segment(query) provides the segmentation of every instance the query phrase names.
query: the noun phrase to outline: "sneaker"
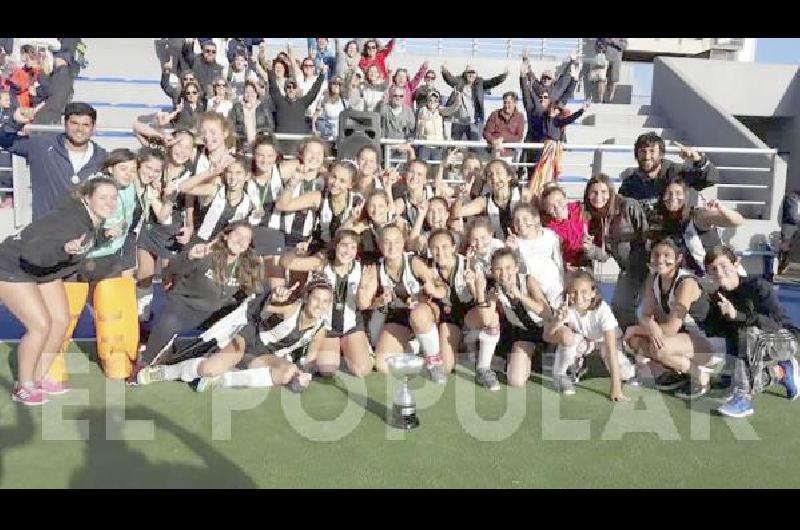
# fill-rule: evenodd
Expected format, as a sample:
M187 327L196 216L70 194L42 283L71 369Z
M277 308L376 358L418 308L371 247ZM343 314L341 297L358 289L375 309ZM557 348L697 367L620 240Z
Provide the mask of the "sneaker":
M475 377L475 381L477 385L482 386L493 392L500 390L500 384L494 371L490 369L477 369Z
M154 366L147 366L141 369L138 373L136 379L138 385L148 385L155 382L161 382L166 380L165 366L161 365Z
M586 375L589 371L588 364L585 360L585 356L581 355L576 358L574 365L570 369L570 374L574 383L580 382L581 378Z
M201 377L198 379L194 389L197 392L201 393L214 388L218 388L221 381L221 376L216 376L212 377Z
M634 376L626 380L622 381L624 383L623 384L634 387L640 387L642 384L640 380L634 374Z
M709 388L707 385L702 385L693 381L686 381L682 387L675 393L676 397L683 399L691 400L696 399L704 395L708 392Z
M784 376L780 383L782 385L786 388L787 394L787 398L794 401L798 396L798 389L797 385L800 380L800 375L798 367L798 362L794 357L789 360L787 361L780 361L777 363L784 371Z
M668 371L658 376L655 380L656 388L663 391L675 390L684 384L686 380L686 375L671 371Z
M70 389L66 382L59 382L51 380L44 378L36 384L37 388L47 395L59 395L64 394L70 391Z
M553 379L553 386L555 391L565 395L575 395L575 388L573 382L569 376L563 375L565 376L555 376Z
M736 393L729 401L717 409L718 413L724 416L738 418L746 417L752 415L754 411L752 400L742 393Z
M29 406L37 406L48 402L48 399L44 392L35 387L31 388L17 383L11 393L11 397L13 401L19 402Z
M441 362L436 364L432 364L428 366L428 370L431 380L437 384L447 384L447 376L444 371Z

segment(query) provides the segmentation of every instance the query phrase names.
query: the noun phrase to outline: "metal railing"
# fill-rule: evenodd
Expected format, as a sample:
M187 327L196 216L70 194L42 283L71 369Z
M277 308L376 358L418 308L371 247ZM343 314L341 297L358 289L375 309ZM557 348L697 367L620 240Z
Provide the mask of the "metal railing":
M759 175L767 177L764 182L722 183L716 185L717 188L735 188L757 190L766 190L767 197L763 200L723 200L719 202L735 205L761 205L764 209L764 218L772 220L777 219L780 202L772 187L779 158L775 149L713 147L697 147L702 152L710 155L721 154L754 155L767 155L771 161L770 167L727 166L718 167L719 171ZM604 162L604 155L633 152L633 145L601 144L563 144L564 153L577 152L592 152L592 161L580 163L565 161L561 166L568 167L589 168L586 172L563 173L569 176L570 184L579 184L594 175L605 172L614 175L620 170L631 167L633 163L617 164ZM395 167L408 159L392 158L393 147L407 143L416 146L485 150L489 147L485 141L464 141L446 140L442 141L381 139L380 143L384 151L383 162L385 168ZM22 182L17 176L23 173L27 174L27 165L21 157L15 157L12 169L15 197L29 196L30 182ZM124 135L134 137L133 132L127 128L104 128L95 130L95 136L111 135L116 136ZM504 143L502 147L513 149L518 152L526 150L543 148L544 143ZM55 125L36 125L29 128L33 134L63 131L63 126ZM301 140L314 136L309 134L275 133L275 138L281 140ZM18 204L22 201L15 201L15 218L21 221L28 217L22 212L16 212L18 207L28 211L31 205ZM678 147L671 146L666 148L666 157L674 159L680 151ZM515 167L529 167L534 164L514 161L510 164ZM427 162L432 165L441 164L440 159ZM459 183L459 179L447 179L448 182ZM0 191L12 191L12 189L5 189Z
M558 59L566 57L576 49L581 56L584 38L523 38L519 39L505 38L397 38L394 53L434 56L466 56L501 59L519 58L526 48L531 59ZM283 49L289 44L297 51L297 58L306 53L307 47L307 38L274 39L269 37L266 41L270 50ZM387 43L390 38L378 38L382 45ZM340 39L340 44L344 46L344 39Z

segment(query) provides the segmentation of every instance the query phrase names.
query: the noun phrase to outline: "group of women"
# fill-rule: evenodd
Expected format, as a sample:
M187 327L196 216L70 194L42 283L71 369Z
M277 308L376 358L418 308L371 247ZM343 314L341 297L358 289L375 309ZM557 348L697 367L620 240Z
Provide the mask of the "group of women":
M590 178L582 200L570 202L564 189L552 184L539 193L516 180L515 171L504 160L465 155L459 166L451 155L435 174L425 161L413 160L401 171L380 169L377 149L365 145L353 161L328 162L328 143L312 136L285 158L270 135L258 135L247 158L233 154L230 123L218 113L198 114L198 136L183 128L168 134L138 128L137 134L149 146L158 134L165 149L113 150L102 175L88 181L56 211L0 244L0 299L28 329L19 347L19 373L13 399L35 405L69 388L46 377L53 354L61 346L69 317L62 283L76 277L88 282L121 275L136 276L140 318L149 335L128 382L141 385L170 380L191 381L196 388L286 385L299 392L315 376L329 376L341 369L359 377L387 370L387 358L409 352L422 354L430 380L444 385L463 351L475 356L475 383L492 391L501 388L492 360L505 357L507 385L525 386L537 356L555 350L552 376L555 389L569 396L586 370L585 356L599 352L611 376L609 398L624 401L623 383L635 384L644 365L660 367L659 389L679 388L679 395L691 399L707 393L711 371L729 349L713 344L712 335L733 341L742 326L754 324L791 335L795 329L762 279L742 277L738 258L721 243L717 228L741 225L743 217L715 201L692 207L684 181L668 181L650 215L637 200L619 196L607 175ZM591 271L592 262L614 258L621 270L612 305L604 301ZM765 369L768 382L781 382L793 398L798 365L791 354ZM149 311L157 273L167 293L164 309L154 317ZM192 342L174 340L198 327L207 330ZM451 187L442 177L453 170L463 184ZM745 287L752 296L737 296Z

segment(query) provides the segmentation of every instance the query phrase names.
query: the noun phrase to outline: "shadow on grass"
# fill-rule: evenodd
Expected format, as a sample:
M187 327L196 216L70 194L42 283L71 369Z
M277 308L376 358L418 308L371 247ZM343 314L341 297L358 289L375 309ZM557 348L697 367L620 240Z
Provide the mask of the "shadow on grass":
M339 390L342 394L351 399L358 405L368 412L372 414L382 421L387 421L387 409L385 405L375 400L368 395L362 395L358 393L352 393L336 382L335 378L324 378L323 380L327 385ZM374 376L378 374L374 373L369 376Z
M106 410L86 409L80 412L76 419L89 420L90 432L85 444L83 465L71 475L69 488L219 488L255 488L256 484L234 463L222 455L197 435L186 430L160 414L143 407L134 407L124 410L128 420L150 420L156 425L155 440L138 443L149 444L158 444L158 436L168 432L182 442L186 450L200 457L203 462L201 467L184 464L152 463L144 453L129 446L128 441L115 439L121 437L122 422L108 419Z
M3 456L6 451L12 448L24 445L33 439L35 432L35 428L30 409L25 405L18 403L12 403L12 407L15 417L14 425L6 427L0 428L0 484L5 476L4 471ZM10 393L12 389L12 383L0 377L0 391Z

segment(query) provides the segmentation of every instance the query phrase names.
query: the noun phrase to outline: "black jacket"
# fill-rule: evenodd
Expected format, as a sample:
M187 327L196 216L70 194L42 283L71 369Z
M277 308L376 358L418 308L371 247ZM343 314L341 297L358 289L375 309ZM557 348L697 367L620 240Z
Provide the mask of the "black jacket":
M271 133L274 132L275 128L270 101L267 99L260 101L255 111L256 124L255 122L256 132L266 131ZM243 103L237 101L233 106L228 117L233 125L233 129L240 141L245 142L246 138Z
M710 296L712 301L706 321L700 323L709 335L734 338L738 336L738 332L744 328L754 326L763 331L772 332L785 329L798 333L798 330L781 304L771 282L759 277L748 277L741 280L740 285L734 291L719 290ZM717 301L717 294L722 294L736 308L736 317L731 319L721 313Z
M215 62L210 63L205 61L201 55L197 55L193 53L193 45L189 43L184 43L183 54L187 64L193 71L204 93L209 94L213 93L211 87L215 79L222 77L223 71L223 66Z
M658 175L654 178L650 178L639 167L626 169L620 176L622 183L618 191L620 195L639 200L642 205L649 220L653 220L655 216L655 206L667 184L679 179L684 180L689 187L690 195L687 202L693 206L697 204L697 192L718 183L719 173L717 169L709 160L706 155L702 155L701 160L690 165L676 163L668 160L663 160Z
M526 111L528 128L525 139L526 142L542 142L547 139L566 141L566 134L562 128L573 122L583 114L583 108L567 117L550 118L548 113L544 108L539 99L539 95L534 95L526 77L520 75L520 85L522 93L523 105ZM576 81L568 74L568 81L566 85L553 86L548 94L551 102L557 102L569 97L575 91Z
M75 272L83 258L95 244L103 243L98 239L103 239L95 228L87 210L82 202L70 199L63 202L61 206L40 219L31 223L18 234L7 237L0 245L0 269L8 273L21 273L35 277L38 284L68 277ZM84 242L86 249L83 255L69 255L64 250L64 245L68 242L79 238L85 236Z
M310 126L306 119L305 114L306 110L313 102L316 98L318 94L325 76L321 71L309 92L293 101L289 101L289 99L281 93L277 86L275 77L272 70L268 70L268 75L269 93L275 108L275 131L279 133L287 133L304 134L310 132Z
M473 101L475 108L475 120L477 124L483 123L485 119L484 112L484 107L485 91L493 88L503 83L509 74L503 73L495 77L485 80L481 77L477 77L472 88ZM456 91L461 91L467 83L466 76L463 74L455 78L448 70L442 68L442 76L446 83ZM453 93L445 106L449 106L452 103Z
M68 66L64 65L55 68L48 78L40 75L40 83L45 84L45 106L37 113L33 123L36 124L45 124L56 125L60 123L72 89L73 78Z
M214 312L234 302L237 294L241 289L235 279L229 280L225 286L213 279L213 267L211 255L195 260L188 259L188 253L191 247L187 245L187 249L171 261L166 274L177 276L175 286L168 295L182 297L189 306L196 310Z

